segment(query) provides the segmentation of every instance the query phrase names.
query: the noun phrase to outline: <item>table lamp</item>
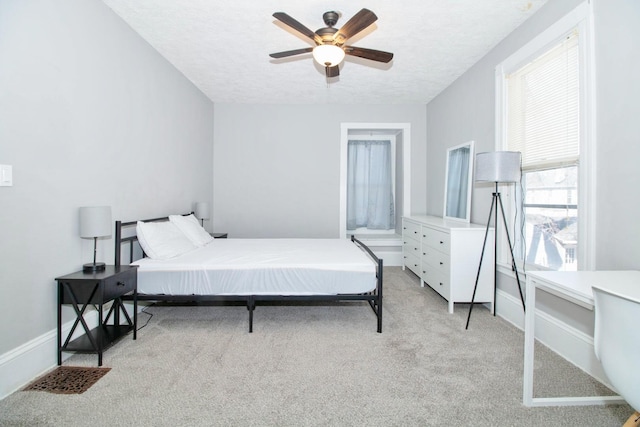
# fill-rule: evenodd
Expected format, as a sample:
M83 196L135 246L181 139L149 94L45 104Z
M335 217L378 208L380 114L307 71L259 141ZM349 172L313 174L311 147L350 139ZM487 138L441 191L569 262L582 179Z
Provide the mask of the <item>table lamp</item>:
M96 262L97 244L98 237L111 236L112 227L111 206L99 206L95 207L80 207L80 238L94 238L94 246L93 263L83 265L83 272L96 272L105 270L105 263L101 262Z
M210 218L209 205L207 202L197 202L195 206L195 217L201 220L201 224L203 227L204 219L208 220Z

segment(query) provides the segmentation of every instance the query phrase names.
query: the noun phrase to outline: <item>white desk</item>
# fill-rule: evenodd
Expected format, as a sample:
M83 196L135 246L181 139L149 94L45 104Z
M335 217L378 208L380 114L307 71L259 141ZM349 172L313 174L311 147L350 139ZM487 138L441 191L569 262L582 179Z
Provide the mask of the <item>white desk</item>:
M526 307L524 333L524 365L523 388L523 402L525 406L557 406L580 405L599 405L613 403L626 403L620 396L557 397L551 398L533 398L533 391L535 320L535 300L536 288L541 289L563 299L584 307L590 310L594 309L592 286L597 285L604 286L608 283L615 282L632 282L640 285L640 271L590 271L568 272L547 271L543 272L527 272L526 297Z

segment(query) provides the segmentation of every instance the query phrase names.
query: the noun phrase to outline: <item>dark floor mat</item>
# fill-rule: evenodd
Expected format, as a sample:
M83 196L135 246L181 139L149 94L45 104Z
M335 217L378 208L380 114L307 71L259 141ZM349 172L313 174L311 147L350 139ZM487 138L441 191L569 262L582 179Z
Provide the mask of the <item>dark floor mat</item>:
M37 379L22 390L27 391L44 391L52 393L65 394L78 394L82 393L88 389L107 373L112 368L98 368L61 366L53 371Z

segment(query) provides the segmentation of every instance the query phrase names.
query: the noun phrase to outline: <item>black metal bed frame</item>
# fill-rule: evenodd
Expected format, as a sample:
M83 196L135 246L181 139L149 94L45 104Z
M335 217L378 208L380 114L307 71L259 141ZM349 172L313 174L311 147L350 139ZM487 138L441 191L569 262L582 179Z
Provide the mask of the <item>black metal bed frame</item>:
M382 333L382 309L383 287L383 260L378 258L366 245L351 235L351 240L368 254L376 265L376 289L370 292L359 294L313 295L181 295L149 294L137 293L137 301L190 302L246 302L249 313L249 332L253 332L253 315L257 302L266 301L367 301L377 317L377 332ZM135 226L138 221L121 222L123 221L115 221L115 266L121 266L123 244L127 244L129 248L129 263L134 262L134 243L138 240L136 234L124 238L122 233L123 229ZM167 221L168 217L141 220L145 222L154 222Z

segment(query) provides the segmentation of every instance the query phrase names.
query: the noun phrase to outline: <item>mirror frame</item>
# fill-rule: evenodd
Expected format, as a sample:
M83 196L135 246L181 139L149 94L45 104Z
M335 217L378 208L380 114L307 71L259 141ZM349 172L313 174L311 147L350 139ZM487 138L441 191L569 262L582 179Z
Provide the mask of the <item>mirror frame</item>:
M474 140L462 144L448 148L446 156L445 184L444 195L443 219L460 221L468 223L470 222L471 205L471 199L473 180L474 150ZM467 192L466 197L462 196L459 200L466 201L466 209L464 209L464 217L455 216L448 213L448 200L450 192L455 191L454 188L450 188L450 169L452 174L454 172L450 167L451 159L456 151L467 149L469 150L469 159L466 171L467 177L464 176L465 171L461 171L458 176L467 182Z

